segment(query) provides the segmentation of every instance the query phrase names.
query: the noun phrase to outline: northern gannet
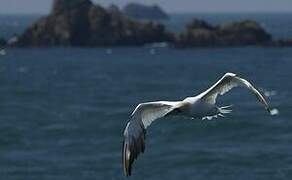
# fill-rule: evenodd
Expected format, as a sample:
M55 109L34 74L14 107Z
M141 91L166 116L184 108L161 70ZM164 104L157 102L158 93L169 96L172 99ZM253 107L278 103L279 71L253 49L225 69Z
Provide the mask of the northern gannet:
M142 103L137 106L131 115L131 120L128 122L124 131L124 137L122 153L123 153L123 167L125 176L131 176L132 165L134 161L138 156L141 152L144 153L145 147L145 142L146 128L154 121L159 118L165 117L171 115L180 115L189 117L194 118L206 118L211 119L211 118L220 116L224 117L224 114L231 113L230 106L220 107L216 106L216 99L218 95L222 95L230 90L235 87L242 86L248 88L257 98L264 106L267 111L271 114L271 110L266 100L252 84L246 80L232 73L226 73L220 80L208 89L200 94L194 97L188 97L181 101L161 101Z

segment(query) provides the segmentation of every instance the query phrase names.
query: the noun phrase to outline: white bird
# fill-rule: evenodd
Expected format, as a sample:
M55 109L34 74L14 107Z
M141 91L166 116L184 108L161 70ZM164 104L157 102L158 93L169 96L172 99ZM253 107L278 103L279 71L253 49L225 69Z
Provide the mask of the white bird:
M220 80L211 87L205 91L198 95L194 97L188 97L181 101L162 101L143 103L140 104L136 107L131 116L131 120L128 122L124 131L124 139L122 152L123 154L123 167L125 176L131 176L132 165L134 161L138 156L141 152L144 153L145 147L145 142L146 128L154 121L159 118L171 115L180 115L189 117L194 118L206 118L211 119L212 117L216 117L220 116L224 117L224 113L225 114L232 112L228 108L232 106L220 107L216 106L216 99L218 95L222 95L230 90L235 87L242 86L248 88L257 98L264 106L267 111L271 114L271 111L267 102L257 89L256 89L246 80L232 73L226 73Z

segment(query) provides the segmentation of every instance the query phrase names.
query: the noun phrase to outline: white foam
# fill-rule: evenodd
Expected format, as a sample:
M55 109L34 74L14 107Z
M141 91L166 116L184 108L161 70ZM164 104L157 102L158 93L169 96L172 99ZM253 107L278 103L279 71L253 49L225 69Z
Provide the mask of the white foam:
M149 53L152 55L155 55L156 54L156 50L154 49L150 49Z
M16 70L20 73L26 73L28 70L28 68L26 67L20 67Z
M271 110L270 113L272 116L278 115L279 114L279 110L275 108Z
M107 49L106 52L108 54L112 54L113 53L112 49Z
M5 54L6 56L6 50L4 49L0 49L0 55L4 56Z
M261 89L266 97L269 97L277 95L277 91L273 90L268 90L261 88Z
M266 91L264 92L265 96L270 97L270 96L274 96L278 93L275 91Z

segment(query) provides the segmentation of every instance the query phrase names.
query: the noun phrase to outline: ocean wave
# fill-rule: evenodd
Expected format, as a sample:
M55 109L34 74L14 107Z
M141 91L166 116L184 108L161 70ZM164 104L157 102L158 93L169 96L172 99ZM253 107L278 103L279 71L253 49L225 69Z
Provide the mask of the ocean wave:
M274 96L278 94L277 91L273 90L269 90L261 88L260 89L264 94L266 97L270 97Z
M279 114L279 110L275 108L273 108L270 112L271 115L274 116Z
M3 56L7 54L5 53L7 53L5 49L0 49L0 55Z

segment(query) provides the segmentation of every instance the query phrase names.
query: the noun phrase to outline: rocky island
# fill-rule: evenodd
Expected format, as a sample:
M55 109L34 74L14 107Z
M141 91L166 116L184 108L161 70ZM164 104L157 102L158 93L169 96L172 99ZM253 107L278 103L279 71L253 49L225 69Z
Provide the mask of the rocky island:
M172 41L172 34L166 32L164 26L155 22L142 22L136 21L120 14L109 11L98 5L94 5L90 0L54 0L51 13L47 16L42 18L28 28L18 39L15 45L20 46L137 46L157 42L165 42Z
M194 18L190 23L186 25L184 32L178 34L167 32L165 26L160 23L152 21L141 21L128 17L130 15L125 15L126 12L120 10L117 6L113 5L106 9L98 5L93 4L90 0L54 0L52 10L50 14L40 19L25 30L25 32L7 44L14 46L23 47L72 46L98 47L113 46L141 46L149 44L155 44L159 43L170 44L174 47L182 48L197 47L216 47L247 46L253 45L262 46L292 46L292 40L274 40L271 35L256 22L251 20L245 20L238 22L232 22L216 25L212 25L203 20ZM6 44L5 40L0 40L0 44Z
M269 43L272 39L271 35L264 30L259 24L254 21L250 20L244 20L239 22L235 22L225 23L215 26L213 26L202 20L197 19L193 19L193 21L186 26L185 32L181 33L177 43L178 47L199 47L222 46L238 46L255 45L259 45Z
M0 48L6 45L6 40L5 39L0 37Z
M154 5L150 6L144 5L137 3L129 3L124 7L122 12L127 16L136 19L154 20L161 19L168 19L169 17L166 12L163 11L158 5Z

